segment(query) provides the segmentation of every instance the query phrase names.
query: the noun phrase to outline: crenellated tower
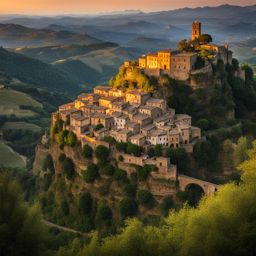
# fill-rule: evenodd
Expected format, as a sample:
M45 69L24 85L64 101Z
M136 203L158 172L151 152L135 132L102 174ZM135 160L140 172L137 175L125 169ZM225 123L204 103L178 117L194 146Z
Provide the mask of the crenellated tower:
M197 38L201 35L201 22L196 21L192 23L192 35L191 39L193 40Z

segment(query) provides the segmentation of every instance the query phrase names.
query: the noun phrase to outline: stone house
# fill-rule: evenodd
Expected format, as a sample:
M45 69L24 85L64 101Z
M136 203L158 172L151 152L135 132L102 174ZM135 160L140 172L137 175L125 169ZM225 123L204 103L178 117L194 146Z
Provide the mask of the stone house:
M131 120L134 122L139 124L141 128L142 127L145 126L151 123L152 123L152 118L150 116L143 114L140 113L138 114L134 116L133 116Z
M124 129L126 124L128 121L129 119L127 115L126 117L126 115L119 112L116 112L112 114L112 115L114 119L114 125L119 129Z
M107 97L109 96L109 92L111 89L112 88L108 86L104 86L101 85L97 86L93 89L93 93L101 96Z
M150 131L147 137L147 141L152 145L159 145L157 144L167 146L168 144L168 138L167 133L158 129L156 129L151 131Z
M142 105L146 103L146 102L150 97L149 93L143 92L137 90L134 90L127 92L125 96L126 103L127 102L131 104L137 104Z
M153 118L153 119L161 116L162 114L162 110L159 108L154 106L146 105L142 105L144 106L140 106L139 109L139 113L148 115L149 116Z
M129 140L130 140L130 142L139 146L143 146L146 142L146 137L144 135L140 134L136 134L136 135L131 136Z
M105 114L95 113L96 114L92 114L90 118L91 118L91 125L96 126L100 124L102 124L106 129L110 129L113 125L114 127L114 118L111 116Z
M163 110L164 112L166 109L167 105L165 100L163 99L162 99L151 98L147 100L146 105L154 107L157 107Z
M197 53L193 52L184 52L171 56L171 62L170 77L175 79L178 80L184 80L184 81L188 79L191 71L194 69L197 58Z

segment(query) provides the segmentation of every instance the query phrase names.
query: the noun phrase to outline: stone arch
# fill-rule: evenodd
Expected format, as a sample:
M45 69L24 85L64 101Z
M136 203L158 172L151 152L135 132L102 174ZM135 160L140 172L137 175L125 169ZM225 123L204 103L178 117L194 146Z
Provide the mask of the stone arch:
M187 191L190 187L195 186L199 188L200 190L201 188L202 193L205 194L205 192L204 188L200 185L196 183L188 183L185 188L185 191Z
M191 177L183 175L178 175L179 184L179 188L181 191L185 191L186 187L190 184L195 184L201 187L206 195L210 195L215 193L218 189L218 185L205 181Z

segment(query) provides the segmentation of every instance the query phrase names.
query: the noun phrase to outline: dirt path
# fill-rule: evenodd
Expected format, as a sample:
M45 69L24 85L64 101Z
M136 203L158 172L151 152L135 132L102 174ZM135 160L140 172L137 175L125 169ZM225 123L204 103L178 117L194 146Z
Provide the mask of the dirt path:
M46 220L42 220L43 223L49 227L53 227L58 229L61 230L68 232L70 232L82 235L83 236L88 236L91 234L89 233L83 233L74 229L66 227L50 222Z

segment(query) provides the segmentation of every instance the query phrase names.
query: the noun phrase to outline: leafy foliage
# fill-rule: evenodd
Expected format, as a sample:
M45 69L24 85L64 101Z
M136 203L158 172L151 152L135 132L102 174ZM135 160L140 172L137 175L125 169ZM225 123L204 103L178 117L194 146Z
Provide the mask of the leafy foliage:
M72 159L71 159L67 157L66 157L64 161L63 160L62 168L65 175L67 179L72 180L74 178L75 174L75 167L73 162Z
M22 193L16 181L15 181L5 173L0 173L0 196L1 200L0 215L0 227L1 225L0 234L0 255L7 256L11 255L15 256L21 255L34 256L41 255L43 240L45 237L44 228L41 221L41 217L37 207L28 207L25 203L22 197L21 198Z
M91 159L93 155L93 151L92 147L86 144L85 144L83 148L83 152L82 153L85 158L90 159Z
M84 180L88 183L94 182L99 176L99 171L98 166L92 163L88 165L87 169L83 172L83 176Z
M128 71L125 67L120 67L119 72L116 76L112 78L109 82L110 85L115 88L128 89L136 89L134 88L140 89L146 92L153 92L155 88L155 84L150 80L151 79L144 74L143 75L139 69L134 67L133 69Z

